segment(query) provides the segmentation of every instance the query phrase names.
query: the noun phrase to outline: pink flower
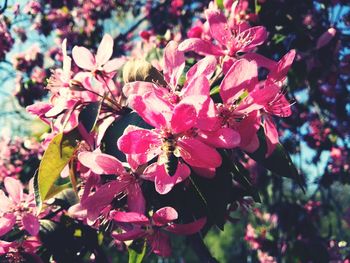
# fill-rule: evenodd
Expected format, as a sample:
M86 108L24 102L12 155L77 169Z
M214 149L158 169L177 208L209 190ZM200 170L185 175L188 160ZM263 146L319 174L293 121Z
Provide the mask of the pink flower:
M262 105L262 115L264 118L264 126L266 137L267 147L267 151L266 156L268 156L272 153L276 146L279 141L278 138L278 132L276 127L273 121L271 116L274 115L280 117L288 117L292 114L290 102L286 98L282 89L281 88L286 77L288 71L294 59L295 55L295 50L292 50L282 57L279 62L270 64L270 71L268 75L266 80L257 88L250 94L256 104Z
M261 45L267 37L267 33L264 27L260 26L246 28L246 25L243 26L239 25L231 28L221 11L212 7L205 11L207 20L209 24L211 35L218 44L214 44L209 41L197 38L191 38L184 41L179 45L179 50L184 51L193 51L202 55L207 55L209 54L217 56L223 56L227 55L231 57L236 57L237 53L250 52L257 46Z
M145 238L151 247L151 249L154 253L163 257L169 257L171 254L171 250L169 238L162 230L182 235L190 235L198 232L206 223L206 218L202 218L191 223L185 224L176 224L172 222L178 219L178 213L173 207L163 207L155 212L150 219L142 214L130 212L123 212L117 211L112 215L114 220L115 221L120 223L128 223L127 225L121 224L121 228L126 232L121 233L115 232L112 233L112 237L120 241L134 240L140 238Z
M139 179L135 173L131 172L127 172L120 161L114 157L106 154L95 152L83 152L79 154L78 158L81 164L90 169L93 173L101 175L102 174L112 174L117 176L116 180L114 180L100 186L93 194L85 193L79 205L82 209L86 209L87 214L87 218L90 222L94 222L105 208L110 205L113 199L119 196L127 195L128 210L135 212L144 213L145 209L145 202L139 182Z
M23 191L23 187L19 180L15 179L11 177L6 177L4 181L4 185L7 192L9 196L6 196L4 192L0 189L0 237L11 231L16 223L18 223L31 235L38 235L40 225L38 219L35 215L36 211L33 192L26 194Z
M254 151L259 147L259 142L256 134L260 126L260 116L259 111L262 107L261 105L257 104L251 94L255 90L258 83L258 69L256 63L248 61L244 59L240 59L235 62L228 71L221 83L220 88L220 95L224 104L218 104L218 114L221 120L221 125L225 127L229 127L239 132L241 140L240 141L240 148L250 152Z
M135 96L130 103L135 111L149 124L156 128L152 130L142 129L140 128L126 131L119 139L117 144L120 150L127 154L138 155L144 156L144 158L139 158L145 163L159 155L157 163L154 163L147 168L144 173L148 179L155 181L156 189L159 193L164 194L170 191L175 184L181 182L189 176L190 170L184 162L194 167L205 168L215 168L221 166L221 157L216 149L204 143L193 134L193 129L198 121L195 106L181 102L174 107L167 101L160 98L153 92L149 92L141 96ZM170 171L167 166L169 159L169 155L172 155L176 169Z
M71 79L71 59L67 54L67 50L66 52L67 46L67 41L65 38L62 43L63 64L63 68L61 69L57 69L53 71L52 75L49 80L48 83L47 87L53 94L54 95L60 92L61 89L65 88L69 88Z
M12 254L16 255L18 253L27 253L33 256L37 257L39 257L35 255L37 251L40 247L42 245L38 237L34 236L29 236L17 241L9 242L1 240L0 241L0 256L3 255L8 255ZM35 261L38 262L42 262L40 259L39 261Z
M287 101L281 88L295 56L295 51L291 50L277 63L258 55L247 56L247 58L253 58L254 60L250 61L243 59L235 61L226 74L220 86L220 95L223 101L223 105L218 105L218 109L223 125L227 125L240 133L241 137L241 142L240 147L249 152L255 151L259 147L259 142L256 134L261 124L261 118L263 118L263 126L265 131L267 146L267 150L266 157L271 154L279 141L277 129L270 115L275 115L279 117L287 117L291 115L290 103ZM258 66L267 66L270 71L265 81L258 82ZM267 60L269 63L263 63Z
M116 58L111 60L110 59L112 55L113 51L113 38L109 34L105 34L98 48L96 55L94 56L87 48L79 46L75 46L72 51L72 55L75 62L80 68L90 71L94 74L99 72L110 73L114 72L121 67L124 60Z
M214 110L214 104L209 96L210 88L208 79L212 76L216 68L216 60L214 56L209 56L197 62L194 66L190 68L186 75L186 81L183 87L180 90L179 82L185 66L185 60L184 53L178 50L178 44L174 41L170 41L164 51L164 65L163 72L166 83L166 86L158 85L149 82L135 81L137 82L128 83L123 89L124 94L130 99L135 95L143 95L148 92L154 92L159 97L166 101L170 104L174 106L181 102L190 104L194 106L198 115L197 126L206 130L210 130L216 118ZM209 123L210 119L212 123Z

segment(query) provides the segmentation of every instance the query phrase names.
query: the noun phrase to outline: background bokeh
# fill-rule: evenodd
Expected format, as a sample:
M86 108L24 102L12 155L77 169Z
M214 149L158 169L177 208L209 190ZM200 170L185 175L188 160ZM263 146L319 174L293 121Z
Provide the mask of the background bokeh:
M293 104L291 117L277 120L281 141L292 157L294 164L305 178L307 187L305 194L291 180L274 176L251 160L245 164L261 198L261 204L254 204L252 209L249 200L243 200L240 208L233 208L233 212L223 231L219 229L210 230L204 241L218 262L350 262L350 188L349 159L350 138L350 9L348 0L256 0L252 1L242 1L241 19L249 21L252 25L264 25L269 33L268 40L257 52L277 61L292 48L298 52L289 74L286 95ZM38 166L43 150L39 143L44 137L49 128L27 112L26 107L36 102L49 99L45 87L51 69L60 67L62 63L61 43L66 37L69 51L75 45L82 45L95 50L105 32L114 37L114 56L130 55L143 57L150 61L160 59L159 50L171 39L180 40L197 32L198 25L204 21L203 12L210 1L166 0L161 1L143 0L99 0L0 1L0 180L12 173L18 174L23 182L28 181ZM152 256L148 258L148 262L198 262L197 257L188 247L182 238L175 237L173 257L165 260ZM126 260L118 250L110 248L105 252L118 262ZM219 6L231 1L217 1Z

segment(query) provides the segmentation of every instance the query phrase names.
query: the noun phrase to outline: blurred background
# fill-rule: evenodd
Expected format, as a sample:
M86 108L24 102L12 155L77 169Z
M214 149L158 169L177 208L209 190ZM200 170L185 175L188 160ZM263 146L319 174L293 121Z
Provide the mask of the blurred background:
M254 204L250 210L252 200L242 200L239 210L235 207L223 230L217 229L211 230L206 237L205 241L213 255L220 262L350 262L350 188L349 159L350 129L350 9L348 0L241 0L239 18L252 24L265 26L269 34L267 42L256 52L277 61L292 48L298 53L288 76L286 95L293 104L291 117L277 120L282 143L291 155L294 163L307 182L305 194L291 180L274 176L252 161L244 163L261 198L261 204ZM26 106L49 99L45 87L51 69L61 67L62 61L61 43L66 37L68 54L74 45L83 45L92 50L96 49L104 33L110 33L114 39L114 56L126 55L136 57L140 56L152 62L162 58L160 51L170 40L180 41L187 37L197 37L202 34L204 18L203 11L210 1L168 0L159 1L145 0L72 0L22 1L0 0L0 180L12 173L19 174L23 181L28 181L38 167L43 151L39 143L50 127L26 112ZM174 243L173 257L164 261L154 256L147 258L148 262L199 262L195 255L189 250L181 238L176 237ZM126 260L114 246L106 252L119 262ZM217 5L223 7L233 1L216 0Z

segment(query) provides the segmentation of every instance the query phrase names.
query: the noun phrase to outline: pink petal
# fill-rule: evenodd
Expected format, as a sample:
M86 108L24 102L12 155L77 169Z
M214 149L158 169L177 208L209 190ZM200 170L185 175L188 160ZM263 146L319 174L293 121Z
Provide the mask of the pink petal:
M158 128L165 127L170 120L172 113L171 109L171 105L167 102L154 94L154 92L149 92L141 96L133 96L129 103L132 108L149 124L154 127Z
M285 78L292 64L296 54L296 52L295 50L291 50L286 54L285 54L277 64L277 65L278 66L271 70L270 74L268 75L268 79L270 79L274 81L283 81Z
M203 228L206 223L206 218L202 218L200 219L195 221L191 223L185 224L172 224L164 228L166 230L173 233L183 235L191 235L198 232Z
M93 55L87 48L78 46L75 46L72 51L72 55L75 62L79 67L83 69L90 70L94 69L96 65L95 59Z
M52 108L45 113L45 117L52 117L56 116L61 113L62 113L63 110L67 109L68 105L67 104L67 99L63 97L58 97L58 98L54 100L54 104Z
M61 79L62 79L63 82L65 82L65 84L68 84L70 80L71 74L71 69L72 59L68 56L64 56L63 59L63 66L62 70L63 70Z
M178 44L174 41L170 41L165 48L164 53L164 69L163 73L165 77L167 82L170 83L170 84L172 88L176 88L179 80L184 69L185 65L185 59L184 54L183 52L178 50Z
M222 14L220 10L216 9L209 9L205 11L205 14L210 27L210 31L213 38L218 41L221 45L226 46L229 41L233 38L233 36L228 24L227 23L226 17Z
M186 83L189 83L191 80L196 78L200 76L204 76L208 79L210 79L216 68L217 62L215 56L211 56L209 55L200 60L194 65L190 68L186 75Z
M256 134L260 126L261 121L259 111L253 111L244 119L239 123L236 129L239 133L241 137L240 148L245 149L251 143L253 139L257 138ZM253 149L256 145L256 150L259 145L259 142L258 144L254 143Z
M178 214L176 210L174 208L170 207L163 207L155 212L152 217L153 221L153 223L157 226L163 226L177 219L178 218Z
M263 105L258 104L250 94L246 97L245 97L243 101L241 101L241 102L235 110L235 113L239 115L244 116L248 115L249 113L253 111L260 110L263 108Z
M178 140L178 145L180 150L181 156L188 164L198 167L211 167L215 168L221 166L221 157L219 153L213 148L207 145L196 139L190 138L182 138Z
M206 116L204 117L209 117L206 112L208 105L207 105L211 99L209 95L205 96L206 95L191 95L189 96L184 97L178 105L182 104L189 105L193 106L196 112L196 115L199 117L203 117L204 114ZM198 118L196 118L195 123L198 121Z
M39 221L38 218L33 215L29 213L27 213L22 217L22 221L24 228L29 234L34 236L38 234L40 227Z
M12 230L16 222L16 216L13 214L6 214L0 217L0 236L2 236L6 234L7 233Z
M245 144L241 144L240 147L243 150L247 152L252 153L256 151L259 148L260 144L259 139L257 135L258 134L253 134L249 141Z
M209 55L220 56L225 55L225 53L222 49L208 41L197 38L190 38L192 39L187 39L180 44L179 46L179 50L187 52L188 51L192 51L201 55Z
M115 121L116 117L112 116L102 119L98 127L98 133L97 137L96 142L97 147L100 146L102 140L106 131L112 124Z
M88 217L89 221L95 221L103 209L112 202L113 198L114 198L120 194L126 189L126 185L125 182L116 181L112 181L103 185L92 195L88 197L81 203L83 207L87 209Z
M168 236L164 233L158 230L157 230L150 240L151 240L151 248L153 253L162 257L170 257L171 255L171 251L170 240Z
M191 105L181 103L177 105L174 109L173 115L171 121L171 128L173 133L179 133L184 132L190 129L194 126L196 122L196 118L197 114L195 108Z
M261 87L255 89L249 94L253 99L255 103L263 106L267 106L276 96L280 91L281 89L281 87L273 83L264 82L266 84Z
M110 60L104 64L103 68L104 72L109 73L119 70L125 63L126 62L125 58L115 58L111 60Z
M8 253L11 247L15 245L13 244L16 242L9 242L1 240L0 241L0 255L4 255Z
M246 52L250 51L255 48L255 47L260 45L263 44L267 37L267 33L266 29L262 26L255 26L244 31L237 37L240 38L244 38L248 36L251 38L248 43L238 50L236 51L239 52Z
M243 58L248 60L251 61L255 61L259 67L263 67L269 69L267 70L272 70L277 64L277 62L259 54L255 53L248 53L244 55Z
M225 76L234 63L235 61L236 63L237 59L233 57L228 57L226 56L223 60L222 65L222 69L224 76Z
M68 209L68 215L74 218L83 219L87 217L87 209L82 207L83 206L79 203L72 206Z
M196 96L200 95L205 96L209 96L210 90L210 85L208 79L203 75L204 76L199 76L195 78L192 78L191 81L187 82L187 85L183 88L181 92L183 97L192 96Z
M52 105L50 103L42 102L36 102L36 103L31 105L27 107L26 106L26 111L30 113L38 116L39 117L43 116L47 112L52 108Z
M166 194L172 190L173 186L183 181L190 175L190 171L189 167L185 164L179 162L177 166L177 170L173 176L169 176L166 171L164 165L157 166L157 168L155 178L155 185L156 191L160 194Z
M126 171L125 170L122 164L119 160L112 156L107 154L102 153L90 152L81 152L78 156L79 161L86 167L90 168L94 173L99 174L114 174L118 175L123 173Z
M159 147L155 147L151 148L147 151L145 153L135 154L126 154L127 161L129 164L132 170L137 170L137 168L141 165L146 163L151 160L157 156L162 152L161 146L161 142L159 139ZM139 127L131 125L130 125L124 130L124 134L126 134L129 132L140 129Z
M206 100L202 106L202 108L199 113L199 115L197 121L196 127L202 130L208 130L206 131L215 130L221 126L218 116L216 107L212 99L209 96L208 100Z
M335 36L337 32L336 29L331 27L318 38L316 46L316 49L319 49L327 45Z
M72 109L67 111L63 114L58 116L56 119L55 124L54 124L61 133L62 131L66 133L72 130L78 126L79 124L79 115L80 111L74 109L74 108Z
M2 212L6 212L10 210L13 205L13 202L7 197L3 191L4 190L0 190L0 211Z
M138 228L122 233L113 232L112 235L113 238L120 241L125 241L138 239L143 237L147 234L142 229Z
M162 151L161 147L155 147L157 148L152 148L147 151L146 153L138 154L127 154L127 161L129 164L131 168L131 169L136 170L139 166L144 164L150 161L162 153Z
M264 127L266 138L267 148L266 157L270 156L276 147L279 141L278 136L278 132L275 125L270 117L266 117L264 121Z
M70 168L68 164L63 168L63 169L60 174L60 177L63 178L68 178L70 174Z
M149 82L140 81L136 81L134 82L130 82L125 84L123 88L123 92L126 97L129 98L130 96L137 95L142 96L147 93L149 92L153 92L156 88L154 84Z
M94 188L100 185L100 176L94 173L90 172L87 176L88 177L85 183L83 194L81 198L81 203L83 203L90 194L93 188Z
M216 148L223 148L230 149L236 147L240 144L240 137L239 133L230 128L221 128L215 131L199 131L198 134L201 140L207 144Z
M127 195L128 210L132 212L145 213L145 208L146 204L145 199L142 192L140 185L137 183L133 183L135 184L130 184L127 189L128 197Z
M145 216L145 215L135 212L125 212L115 211L112 216L114 221L125 223L130 223L142 225L149 225L150 223L148 217Z
M131 131L121 136L118 140L117 144L119 149L125 153L128 154L137 154L146 153L151 150L158 148L161 146L161 141L158 134L150 130L143 129L139 128L141 129Z
M105 34L102 39L97 51L96 58L96 64L99 66L103 65L111 58L113 51L113 39L109 34Z
M258 71L256 63L248 61L244 59L236 61L232 66L224 78L221 84L220 89L220 95L224 102L229 104L232 103L240 97L245 90L249 91L253 89L257 82Z
M155 187L157 192L161 194L166 194L171 191L171 190L175 184L179 183L186 179L190 174L190 170L187 165L184 164L180 162L178 162L178 164L176 172L173 176L169 176L167 173L163 164L160 165L156 163L151 164L151 165L146 168L143 174L143 178L147 180L154 180L155 182Z
M268 113L281 117L288 117L292 114L291 107L291 106L289 102L284 95L280 94L279 94L272 103L272 104L265 107L265 109Z
M201 167L197 167L191 166L192 170L198 175L202 177L209 178L213 178L215 177L216 169L214 168L208 168L210 167L205 168Z
M12 201L16 203L20 203L23 199L23 187L22 183L18 180L11 177L6 177L4 180L4 185L8 194Z

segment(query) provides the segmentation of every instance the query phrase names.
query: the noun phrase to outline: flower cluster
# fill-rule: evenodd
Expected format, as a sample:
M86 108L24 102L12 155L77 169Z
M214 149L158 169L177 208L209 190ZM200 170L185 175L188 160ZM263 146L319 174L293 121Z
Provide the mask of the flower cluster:
M2 135L0 138L0 181L3 182L6 177L13 177L22 178L23 181L28 181L32 176L33 171L37 168L43 152L43 148L41 147L40 143L33 138L19 138L21 137L10 138L9 131L2 130Z
M63 68L54 70L48 82L47 88L51 95L49 102L38 103L28 107L28 111L35 114L51 126L51 133L46 139L49 149L59 134L67 136L77 132L79 142L74 154L60 174L63 178L70 176L72 168L78 176L75 188L80 201L69 208L69 215L95 228L101 227L107 222L113 222L112 237L117 241L144 239L154 253L167 257L171 253L168 232L189 235L201 231L210 216L202 211L197 213L185 211L183 206L173 202L153 201L149 190L160 200L180 190L185 196L193 191L196 180L220 180L222 171L241 150L252 154L260 148L262 143L267 144L263 158L268 158L273 153L278 142L278 133L272 116L285 117L291 116L291 109L283 88L288 70L294 59L295 51L290 51L277 62L254 53L256 47L263 44L267 35L263 27L251 27L245 22L232 18L228 22L222 12L213 3L205 12L209 29L204 38L191 38L179 43L173 40L169 41L163 51L163 58L156 61L156 67L143 60L120 58L111 59L113 51L113 39L109 34L105 34L95 54L83 46L74 46L70 56L67 50L67 40L62 42ZM189 64L186 56L190 50L206 56L195 63ZM258 71L264 67L269 73L262 79ZM123 82L118 77L118 72L123 66ZM259 129L264 135L264 142L258 136ZM233 181L229 178L228 188L234 187ZM224 206L224 214L229 213Z
M5 59L5 56L7 52L11 49L13 44L14 44L14 40L11 35L5 22L2 16L0 14L0 40L1 38L0 45L0 61Z

